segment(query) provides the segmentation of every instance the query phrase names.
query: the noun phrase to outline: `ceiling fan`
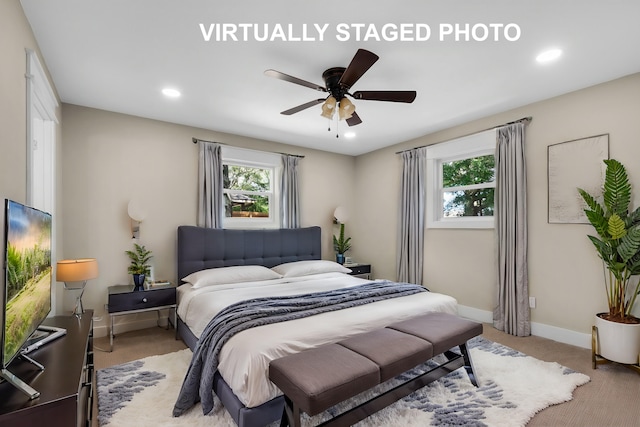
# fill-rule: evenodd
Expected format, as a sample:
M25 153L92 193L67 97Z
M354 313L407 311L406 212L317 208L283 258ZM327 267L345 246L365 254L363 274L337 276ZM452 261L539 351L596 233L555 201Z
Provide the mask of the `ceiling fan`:
M349 126L359 125L362 121L355 111L355 105L348 99L347 95L356 100L369 100L395 102L412 103L416 97L416 91L358 91L350 93L350 89L379 58L376 54L364 49L359 49L351 61L347 68L341 67L334 67L326 70L321 74L326 86L321 86L271 69L264 71L265 75L314 89L321 92L330 93L327 97L314 100L281 112L284 115L292 115L318 104L323 103L321 116L331 119L337 109L340 120L345 119Z

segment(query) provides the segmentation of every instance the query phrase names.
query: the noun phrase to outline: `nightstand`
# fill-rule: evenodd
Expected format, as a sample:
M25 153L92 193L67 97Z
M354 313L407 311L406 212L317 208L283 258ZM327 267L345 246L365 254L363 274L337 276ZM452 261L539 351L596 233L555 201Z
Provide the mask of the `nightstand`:
M349 268L351 271L350 275L352 275L367 279L369 280L371 275L371 264L353 263L351 264L344 264L344 267Z
M176 329L176 339L177 337L176 289L174 286L155 288L142 291L134 291L134 285L117 285L108 287L108 303L109 323L110 351L114 350L113 347L114 328L113 324L115 316L151 311L157 311L159 317L161 309L173 309L173 324Z

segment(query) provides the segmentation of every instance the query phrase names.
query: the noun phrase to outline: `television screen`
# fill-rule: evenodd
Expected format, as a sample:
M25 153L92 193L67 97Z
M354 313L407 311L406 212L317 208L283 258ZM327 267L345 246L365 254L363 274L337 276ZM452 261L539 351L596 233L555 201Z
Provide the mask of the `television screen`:
M3 295L2 353L0 357L1 366L4 370L18 354L29 338L51 311L52 268L51 263L51 237L52 219L50 214L10 200L5 200L5 285Z

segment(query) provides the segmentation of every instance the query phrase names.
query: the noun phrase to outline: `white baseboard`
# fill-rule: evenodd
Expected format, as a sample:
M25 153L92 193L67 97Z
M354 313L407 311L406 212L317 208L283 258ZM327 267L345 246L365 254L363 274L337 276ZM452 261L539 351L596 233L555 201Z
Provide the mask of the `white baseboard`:
M589 349L591 348L591 334L586 334L540 323L531 322L531 333L533 335L572 345ZM458 305L458 314L463 317L483 323L493 323L493 313L488 311L466 306Z
M462 317L484 323L493 323L493 314L492 312L462 305L458 305L458 315Z

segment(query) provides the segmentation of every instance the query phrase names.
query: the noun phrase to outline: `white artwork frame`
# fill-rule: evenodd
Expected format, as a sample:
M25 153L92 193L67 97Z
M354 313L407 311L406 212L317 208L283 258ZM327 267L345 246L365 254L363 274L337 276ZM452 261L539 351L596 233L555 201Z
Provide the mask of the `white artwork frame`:
M597 197L602 194L602 187L607 167L603 161L609 158L609 133L555 144L548 146L548 224L561 223L590 224L584 212L585 204L576 188L580 188Z

